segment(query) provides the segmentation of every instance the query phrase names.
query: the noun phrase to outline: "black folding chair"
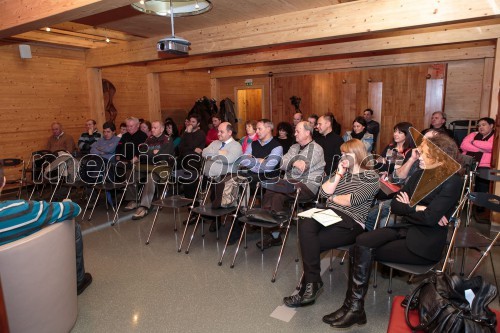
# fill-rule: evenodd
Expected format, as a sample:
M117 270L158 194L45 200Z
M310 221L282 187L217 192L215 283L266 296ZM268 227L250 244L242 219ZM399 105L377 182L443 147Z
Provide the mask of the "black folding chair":
M231 268L234 268L236 258L244 236L245 238L245 248L247 248L246 238L247 228L251 226L261 227L261 244L264 244L264 228L274 228L279 227L280 230L285 230L285 233L276 264L272 277L271 282L275 282L276 280L277 273L289 232L293 216L296 209L298 200L301 191L299 187L295 190L293 186L292 187L288 186L282 182L274 183L273 184L262 182L260 186L278 193L289 194L294 193L294 200L289 214L287 214L287 218L278 224L254 220L245 216L237 219L244 224L242 232L236 248ZM265 250L263 246L261 246L261 251ZM257 192L256 190L254 197Z

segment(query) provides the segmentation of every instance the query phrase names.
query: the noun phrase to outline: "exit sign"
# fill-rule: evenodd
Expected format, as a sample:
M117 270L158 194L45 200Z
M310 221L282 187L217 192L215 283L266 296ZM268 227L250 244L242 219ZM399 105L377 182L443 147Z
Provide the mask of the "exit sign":
M253 80L251 79L246 79L245 81L245 85L248 86L252 86L253 84Z

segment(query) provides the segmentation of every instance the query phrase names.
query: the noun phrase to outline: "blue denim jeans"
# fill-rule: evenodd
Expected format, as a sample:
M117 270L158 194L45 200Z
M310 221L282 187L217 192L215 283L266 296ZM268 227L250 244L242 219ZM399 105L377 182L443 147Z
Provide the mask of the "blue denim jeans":
M385 222L389 214L390 207L392 199L389 200L381 201L380 200L379 205L378 205L373 206L368 213L368 215L365 224L365 229L368 231L372 231L374 228L378 214L379 206L380 205L382 205L382 208L379 220L378 228L385 226ZM387 224L387 226L392 224L390 220Z
M76 265L77 279L77 283L79 283L83 281L85 273L84 263L83 252L83 243L81 229L79 223L75 221L75 234L76 256Z

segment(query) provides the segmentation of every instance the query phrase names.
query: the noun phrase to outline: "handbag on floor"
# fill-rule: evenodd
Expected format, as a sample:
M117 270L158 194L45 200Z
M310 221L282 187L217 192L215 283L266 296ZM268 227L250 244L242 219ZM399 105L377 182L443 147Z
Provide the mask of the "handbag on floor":
M497 294L497 288L489 283L485 282L481 276L477 276L470 279L466 279L453 273L449 275L445 273L439 272L424 280L405 301L412 306L406 306L405 317L407 325L414 331L459 333L485 333L494 332L497 323L495 314L487 306L493 301ZM420 322L416 327L409 321L409 312L414 306L418 312Z

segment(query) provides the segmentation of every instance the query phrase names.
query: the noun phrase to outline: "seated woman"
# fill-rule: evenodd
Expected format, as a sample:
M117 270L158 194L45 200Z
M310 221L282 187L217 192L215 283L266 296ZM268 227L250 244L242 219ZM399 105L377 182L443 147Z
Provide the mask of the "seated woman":
M277 129L278 135L274 137L276 138L283 148L283 154L286 154L290 148L295 142L294 133L294 131L290 123L286 122L280 122L277 127Z
M458 148L454 140L444 135L439 135L425 140L419 147L419 163L421 169L412 175L402 190L398 192L396 199L392 201L391 207L393 212L403 217L403 222L390 227L375 230L358 236L355 245L349 250L349 260L350 264L348 286L345 299L341 308L334 312L323 317L323 321L336 328L347 328L357 324L361 325L367 322L364 306L364 298L368 289L373 257L377 260L405 264L425 265L437 263L441 258L446 242L448 230L446 226L447 222L443 217L449 218L459 198L461 190L461 179L456 173L449 177L446 171L450 168L455 169L449 158L456 159L458 152ZM415 203L409 200L413 197L424 197Z
M374 139L373 135L367 132L367 125L366 120L361 116L359 116L354 119L353 124L353 131L346 131L343 137L344 143L352 139L358 139L362 141L365 146L367 153L371 153L373 146Z
M164 124L165 130L164 134L171 140L173 141L174 149L178 150L177 149L181 140L178 129L176 124L173 120L172 118L168 117L167 119L166 117Z
M462 142L460 147L464 155L472 156L478 163L478 170L482 168L489 169L491 166L492 154L494 138L494 119L487 117L485 117L478 120L478 132L473 132L465 137ZM475 185L475 191L480 192L489 192L489 181L476 176Z
M321 196L329 198L326 205L341 217L342 221L326 227L311 218L300 220L299 234L300 246L303 262L304 276L301 289L298 294L283 298L286 306L293 307L300 307L314 302L323 284L320 274L320 252L354 243L357 236L364 232L364 222L371 204L379 188L378 174L369 167L369 159L364 145L359 139L353 139L342 144L340 148L342 157L334 176L324 183L321 188Z
M395 125L393 129L393 141L387 145L383 151L382 150L381 156L377 159L377 163L375 167L379 172L386 171L390 174L394 171L395 162L395 158L402 157L402 162L400 166L405 163L411 156L411 150L415 147L412 140L409 130L412 124L407 122L402 122ZM387 156L392 156L393 161L388 161Z
M242 147L242 151L244 154L248 146L252 144L253 141L257 141L258 137L256 132L257 126L257 121L253 120L249 120L245 122L245 127L247 135L243 137L239 141Z

